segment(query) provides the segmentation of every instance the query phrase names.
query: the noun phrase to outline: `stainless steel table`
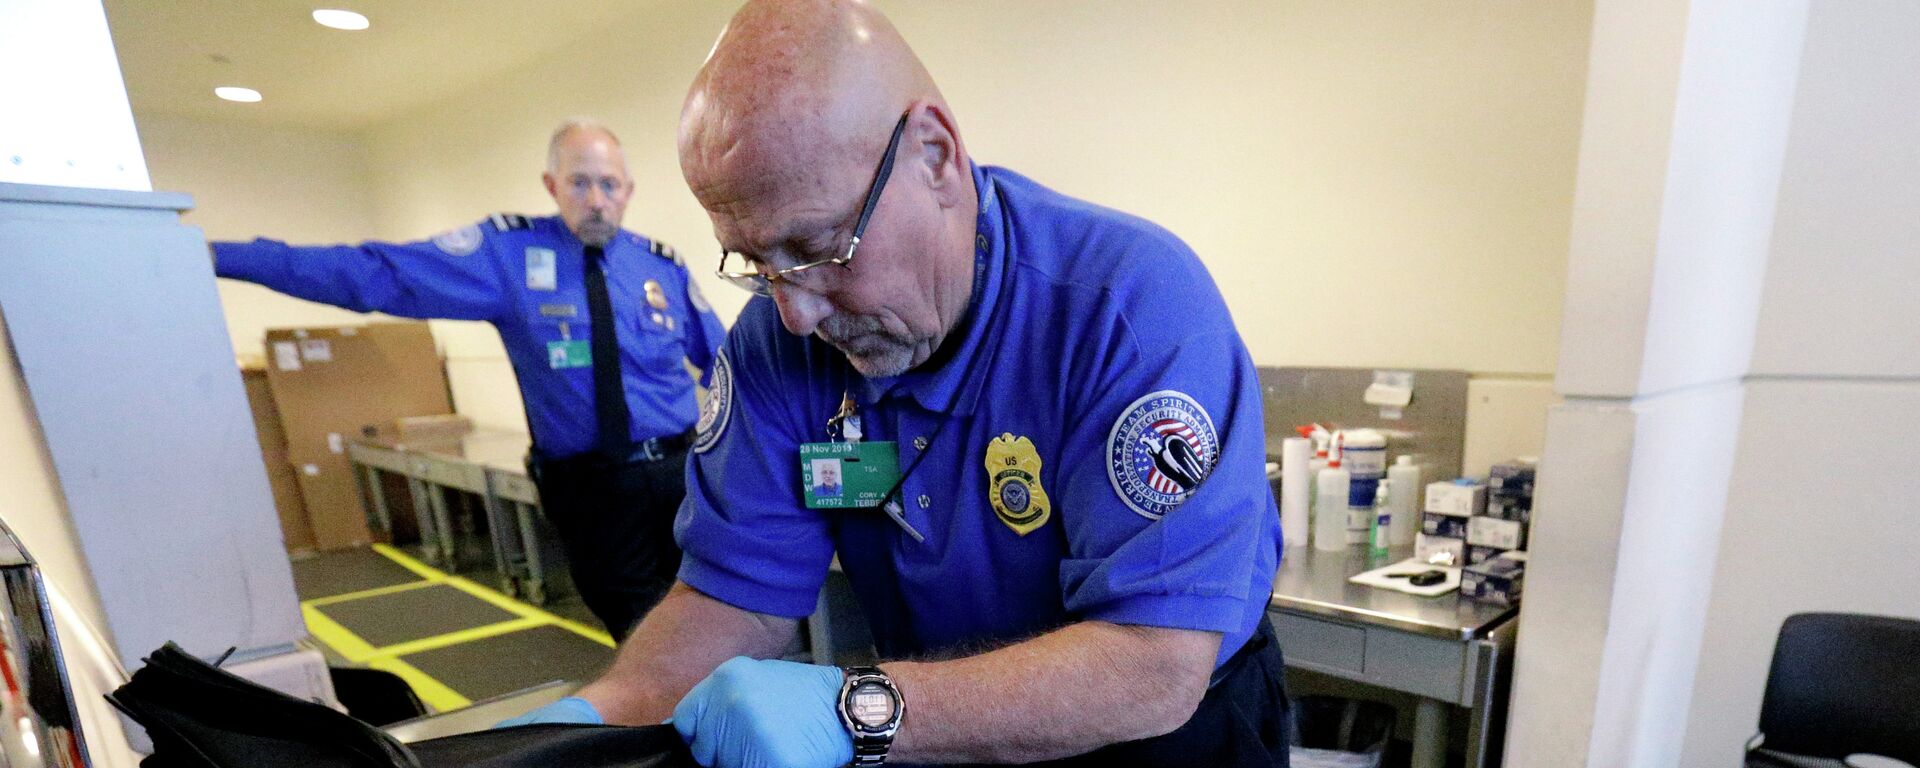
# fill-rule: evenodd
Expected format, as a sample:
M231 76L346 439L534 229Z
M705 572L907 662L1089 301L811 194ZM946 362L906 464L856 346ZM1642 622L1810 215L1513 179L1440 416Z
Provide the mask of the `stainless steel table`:
M432 471L437 463L429 463L419 458L415 448L388 438L356 438L347 445L347 457L361 472L372 506L370 516L376 525L389 532L393 531L392 516L379 476L382 471L405 477L421 541L423 558L432 565L453 565L453 549L451 517L440 492L430 485L436 473ZM445 472L456 484L471 485L470 478L459 472Z
M359 438L348 444L349 459L363 470L376 522L391 531L391 516L377 473L391 472L407 478L419 527L423 553L428 562L455 568L460 566L446 490L454 490L472 494L480 498L488 523L495 568L503 591L543 601L545 594L540 558L543 548L536 537L531 508L537 505L537 496L525 474L524 459L530 442L525 434L500 430L479 430L458 439L406 443L388 438Z
M1510 662L1519 610L1463 600L1455 593L1431 598L1352 584L1347 577L1413 556L1411 547L1397 548L1378 561L1367 557L1365 544L1344 551L1324 552L1307 547L1288 547L1277 575L1269 610L1289 666L1418 696L1413 741L1413 768L1445 765L1448 707L1463 707L1470 713L1466 755L1467 768L1497 765L1500 758L1500 735L1493 725L1505 709L1504 670Z

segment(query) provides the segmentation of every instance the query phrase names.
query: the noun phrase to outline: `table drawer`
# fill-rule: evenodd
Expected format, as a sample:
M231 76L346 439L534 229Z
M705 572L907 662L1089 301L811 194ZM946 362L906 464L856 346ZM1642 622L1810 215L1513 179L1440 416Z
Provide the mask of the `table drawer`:
M1287 663L1342 676L1353 677L1363 676L1365 672L1367 633L1364 628L1290 613L1270 612L1271 617Z
M539 502L537 489L531 479L519 473L495 471L489 472L494 494L500 498L518 502L537 505Z
M1465 642L1370 627L1367 633L1365 656L1367 680L1377 685L1456 704L1467 704L1466 655L1470 646Z

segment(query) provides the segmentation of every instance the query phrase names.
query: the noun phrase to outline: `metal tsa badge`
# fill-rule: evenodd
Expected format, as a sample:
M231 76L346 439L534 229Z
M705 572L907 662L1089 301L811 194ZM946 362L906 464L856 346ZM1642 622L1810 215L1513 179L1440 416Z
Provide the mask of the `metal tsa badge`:
M1027 437L1004 433L988 443L984 460L989 480L989 501L1000 521L1022 537L1045 525L1050 516L1050 501L1040 482L1041 461L1034 446Z

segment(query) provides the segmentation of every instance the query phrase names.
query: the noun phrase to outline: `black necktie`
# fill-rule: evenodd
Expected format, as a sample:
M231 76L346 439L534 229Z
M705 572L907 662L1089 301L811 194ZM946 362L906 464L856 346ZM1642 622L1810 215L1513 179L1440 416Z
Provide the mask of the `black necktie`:
M631 449L629 426L630 415L622 383L619 349L604 268L605 256L602 246L588 245L585 250L585 275L591 327L590 353L592 362L599 450L609 458L623 458Z

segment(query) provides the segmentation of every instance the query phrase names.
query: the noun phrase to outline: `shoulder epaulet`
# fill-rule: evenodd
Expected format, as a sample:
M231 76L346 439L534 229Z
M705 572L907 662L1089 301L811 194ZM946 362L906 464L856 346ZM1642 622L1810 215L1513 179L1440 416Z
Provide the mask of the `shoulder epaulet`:
M532 228L532 220L528 217L520 214L496 213L488 217L495 230L503 232L515 230L525 230Z
M670 246L656 240L652 240L649 247L652 253L673 262L677 265L683 264L677 252Z

